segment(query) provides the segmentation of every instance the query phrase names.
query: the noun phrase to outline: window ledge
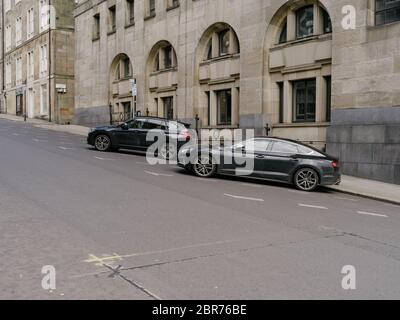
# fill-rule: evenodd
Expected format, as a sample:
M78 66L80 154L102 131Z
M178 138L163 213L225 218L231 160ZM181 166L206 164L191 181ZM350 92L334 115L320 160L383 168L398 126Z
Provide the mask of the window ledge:
M177 67L172 67L170 68L165 69L154 71L150 74L152 75L154 75L170 72L177 71Z
M100 40L100 36L96 36L92 38L93 43L94 42Z
M116 33L116 29L114 30L112 30L107 33L107 37L108 36L112 35Z
M148 15L144 17L144 21L146 21L152 19L156 17L156 14L152 14Z
M205 60L200 63L200 65L204 65L219 61L223 60L234 59L239 58L240 57L240 53L237 53L233 54L229 54L216 57L211 59Z
M391 26L400 24L400 19L399 21L395 21L390 23L379 25L371 25L367 27L367 30L375 30L387 27L391 27Z
M205 126L200 129L221 129L219 130L224 129L237 129L241 126L237 125L236 126L234 125L217 125L213 126Z
M169 11L173 10L180 7L180 4L178 4L176 5L168 6L166 10Z
M326 127L330 126L330 123L328 122L297 122L293 123L275 124L271 127L274 128L295 128L314 127Z
M130 22L126 23L125 27L126 29L131 27L135 26L135 21Z
M316 35L299 39L288 41L284 43L276 43L271 49L271 51L278 50L287 47L291 46L308 42L317 41L333 40L332 39L332 33L326 33L328 34L324 34Z

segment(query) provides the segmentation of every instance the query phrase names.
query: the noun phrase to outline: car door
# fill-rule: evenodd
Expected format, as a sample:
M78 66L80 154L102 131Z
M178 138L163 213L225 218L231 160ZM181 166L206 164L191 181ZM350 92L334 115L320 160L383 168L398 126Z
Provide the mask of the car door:
M158 119L147 119L144 124L143 127L143 135L141 138L142 142L142 146L146 149L147 149L152 145L154 144L156 140L154 139L161 139L163 135L165 138L165 129L166 125L164 120ZM148 136L149 132L153 134Z
M264 174L266 178L288 182L291 174L298 164L298 160L297 156L299 151L297 145L293 143L285 141L275 140L270 146L264 161Z
M264 162L267 155L267 151L271 141L268 139L251 139L227 149L222 160L221 159L222 165L221 171L227 173L234 175L250 176L255 177L264 177Z
M121 127L116 134L120 145L122 147L133 149L140 149L144 146L142 146L141 136L143 135L143 131L144 121L140 119L137 119L127 122L125 127Z

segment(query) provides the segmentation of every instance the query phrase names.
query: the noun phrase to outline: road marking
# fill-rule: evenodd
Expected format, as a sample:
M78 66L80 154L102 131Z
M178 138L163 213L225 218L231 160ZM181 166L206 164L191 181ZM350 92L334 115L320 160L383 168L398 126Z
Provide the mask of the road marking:
M112 263L118 261L122 261L123 259L141 256L145 256L157 254L162 254L191 249L197 248L206 247L217 245L229 244L230 243L238 242L240 240L226 240L224 241L219 241L188 246L172 248L163 250L149 251L148 252L136 253L125 255L117 255L117 254L106 256L108 255L103 255L103 257L98 257L93 254L89 254L89 259L82 261L88 263L94 263L97 267L109 262Z
M358 202L358 200L349 198L341 197L333 197L336 199L341 200L354 202Z
M18 133L14 133L12 135L17 136L21 136L23 135Z
M69 148L61 146L59 146L59 149L64 150L73 150L73 148Z
M224 194L225 196L230 197L235 199L244 200L259 202L264 202L264 199L255 198L249 197L240 196L228 194Z
M328 208L326 207L313 205L303 204L298 204L298 206L303 207L312 208L324 210L328 210Z
M196 177L196 180L206 182L215 182L219 181L215 179L202 178L198 177L197 179Z
M95 156L94 158L99 160L106 161L114 161L115 159L108 158L104 158Z
M374 213L362 211L357 211L358 214L363 215L367 215L371 216L380 217L388 218L388 216L386 215Z
M149 171L146 171L144 172L150 175L156 176L169 177L173 177L173 175L165 174L158 173Z
M243 183L240 185L256 188L262 188L262 186L260 185L253 184L247 183Z
M48 140L38 139L33 139L34 142L48 142Z

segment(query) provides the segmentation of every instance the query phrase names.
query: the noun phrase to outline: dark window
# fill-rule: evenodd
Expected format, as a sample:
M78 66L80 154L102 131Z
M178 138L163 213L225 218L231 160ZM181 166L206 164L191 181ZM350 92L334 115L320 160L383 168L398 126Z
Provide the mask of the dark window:
M174 118L173 101L173 97L165 97L167 98L163 98L164 110L164 117L170 120Z
M132 116L131 102L124 102L122 103L123 107L124 111L123 110L124 114L124 121L125 121L129 120Z
M207 60L211 60L212 58L212 48L213 50L212 45L212 39L210 39L208 46L207 56Z
M295 110L294 117L294 121L299 122L314 122L316 118L315 119L316 107L316 79L311 79L307 80L298 81L294 82L293 90L294 94L294 104Z
M274 142L272 147L271 152L280 153L297 154L298 152L298 147L295 145L290 143L278 141L276 142Z
M284 83L282 82L280 82L276 84L278 84L279 94L279 123L284 123Z
M116 30L116 8L117 7L113 6L109 8L110 25L110 31L113 32Z
M124 72L124 76L125 78L129 78L131 75L131 67L130 60L128 58L124 58L126 59L123 59Z
M217 109L218 121L218 125L231 125L232 111L232 103L231 90L225 90L221 91L217 91Z
M167 46L169 47L164 48L164 65L165 69L173 68L172 67L172 52L173 54L172 46Z
M157 71L161 70L160 69L159 59L160 61L159 51L156 55L154 66L154 70Z
M210 106L211 108L210 96L210 92L208 91L206 92L207 98L207 125L210 125L211 121L210 117L211 113L211 109Z
M331 19L327 11L323 10L322 9L323 13L323 30L324 34L332 33L332 24Z
M314 31L314 7L312 6L308 6L300 9L296 12L297 28L297 39L299 39L307 37L312 36Z
M381 25L390 23L398 21L400 21L400 0L376 0L375 17L375 21L376 25Z
M129 128L134 129L142 129L144 125L144 121L142 120L134 120L127 123L127 124Z
M331 76L327 76L326 78L325 76L326 86L326 121L329 122L331 121L331 98L332 100L331 91L331 85L332 87L331 80Z
M93 28L93 38L96 39L100 37L100 14L95 14L93 18L94 23Z
M220 56L229 54L230 40L230 30L224 30L219 33L219 52Z
M288 42L287 41L287 22L285 22L281 31L279 41L280 44Z
M150 130L161 129L163 125L163 121L159 120L146 120L148 121L144 122L143 129Z
M155 16L156 14L156 7L155 0L149 0L149 15L151 16Z
M134 0L127 0L127 9L128 23L130 24L134 23L135 11L134 7L135 3Z

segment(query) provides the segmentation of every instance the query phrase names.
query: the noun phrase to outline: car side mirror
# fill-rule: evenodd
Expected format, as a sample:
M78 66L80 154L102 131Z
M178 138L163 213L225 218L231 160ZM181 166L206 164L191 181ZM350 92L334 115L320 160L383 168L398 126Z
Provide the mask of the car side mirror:
M123 123L123 125L122 123L120 127L124 130L128 130L129 128L127 124L125 123Z

